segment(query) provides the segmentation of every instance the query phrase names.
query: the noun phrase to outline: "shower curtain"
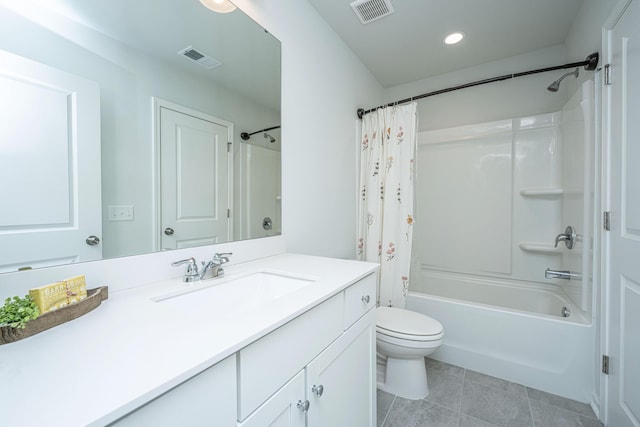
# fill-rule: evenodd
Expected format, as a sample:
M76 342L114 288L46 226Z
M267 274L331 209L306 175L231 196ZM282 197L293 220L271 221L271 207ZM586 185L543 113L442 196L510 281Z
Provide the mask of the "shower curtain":
M382 108L364 116L362 120L360 167L360 195L358 215L358 236L357 249L358 259L380 263L378 282L378 304L404 308L409 285L414 214L414 159L416 151L416 131L417 125L416 102L407 105Z

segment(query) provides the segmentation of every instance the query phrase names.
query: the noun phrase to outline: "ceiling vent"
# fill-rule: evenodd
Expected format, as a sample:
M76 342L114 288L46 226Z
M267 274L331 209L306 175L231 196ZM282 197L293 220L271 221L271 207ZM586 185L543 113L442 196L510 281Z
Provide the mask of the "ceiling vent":
M196 62L206 68L211 69L222 65L222 63L203 53L195 49L191 46L190 46L178 52L178 54L190 59Z
M393 6L391 5L390 0L356 0L350 4L355 13L363 24L366 24L372 22L388 15L394 12Z

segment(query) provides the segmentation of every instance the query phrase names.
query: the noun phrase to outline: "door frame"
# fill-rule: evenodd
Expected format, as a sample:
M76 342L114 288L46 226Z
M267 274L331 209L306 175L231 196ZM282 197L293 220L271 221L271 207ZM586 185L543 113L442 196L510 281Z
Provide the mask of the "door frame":
M234 186L233 179L234 152L233 148L234 136L234 123L200 111L157 97L151 97L152 105L152 184L152 204L153 208L151 225L152 229L152 243L154 251L160 251L162 238L161 221L161 205L162 201L161 188L161 181L160 142L161 132L160 125L161 109L165 108L200 119L212 122L227 127L228 131L227 138L228 147L227 164L227 171L228 195L227 199L228 207L231 211L228 220L228 233L233 241L233 190Z
M610 379L608 375L602 372L600 363L602 355L610 355L613 349L610 341L612 336L611 329L615 321L611 308L611 290L612 284L609 259L610 259L610 231L602 231L603 212L611 212L614 207L611 204L612 185L611 174L616 171L612 164L611 149L613 142L611 137L612 125L611 108L612 104L611 95L612 87L603 82L601 101L601 147L600 176L601 180L600 193L600 211L596 217L600 219L600 225L596 222L597 233L600 237L599 242L599 251L594 251L594 256L600 256L599 262L595 261L593 265L599 265L600 269L599 274L594 276L600 280L600 295L598 320L600 329L599 333L598 362L596 366L596 375L600 375L599 400L599 418L607 426L609 419L610 395ZM602 66L612 63L612 32L615 27L627 9L634 0L618 0L602 26Z

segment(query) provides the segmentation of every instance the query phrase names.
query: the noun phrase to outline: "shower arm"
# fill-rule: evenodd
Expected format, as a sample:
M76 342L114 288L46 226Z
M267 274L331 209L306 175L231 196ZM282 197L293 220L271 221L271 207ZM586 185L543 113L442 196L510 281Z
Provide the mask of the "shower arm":
M557 66L538 69L522 72L504 75L472 82L427 93L396 101L374 108L366 110L361 108L357 110L357 115L360 120L366 114L375 111L376 109L401 104L428 97L458 90L481 85L510 79L535 74L552 71L579 67L583 66L585 70L590 71L596 70L599 62L599 52L594 52L586 57L584 61L565 64Z
M275 126L259 130L251 133L243 132L240 135L243 140L249 140L251 136L260 133L262 133L277 129L278 129L282 126L279 125Z

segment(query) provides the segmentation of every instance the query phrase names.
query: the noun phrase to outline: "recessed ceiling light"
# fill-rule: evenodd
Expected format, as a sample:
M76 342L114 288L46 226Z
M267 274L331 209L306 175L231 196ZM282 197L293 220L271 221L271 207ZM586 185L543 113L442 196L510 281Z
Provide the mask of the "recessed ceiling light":
M211 10L221 13L227 13L231 12L236 9L236 6L227 0L199 0L203 5Z
M464 34L460 32L455 32L446 36L444 40L445 44L452 45L458 43L464 38Z

